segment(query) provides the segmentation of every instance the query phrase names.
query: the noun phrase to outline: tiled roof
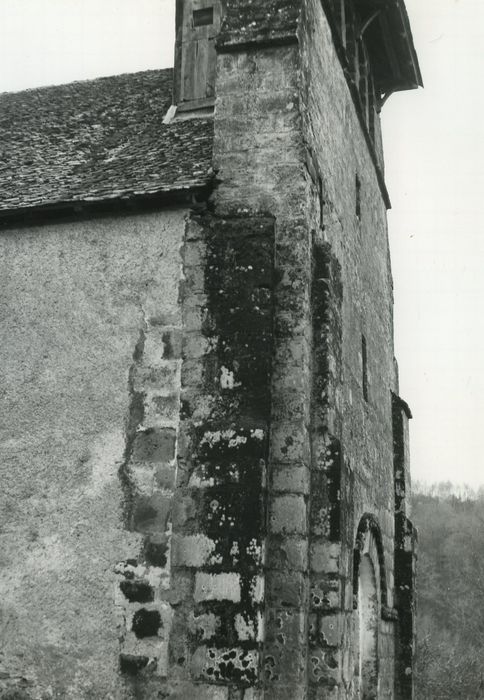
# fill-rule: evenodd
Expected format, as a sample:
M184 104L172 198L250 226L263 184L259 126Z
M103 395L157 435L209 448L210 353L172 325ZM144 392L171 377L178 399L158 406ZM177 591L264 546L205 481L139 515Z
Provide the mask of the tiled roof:
M0 212L64 203L104 200L174 191L206 185L211 178L213 127L211 119L194 119L163 125L163 119L171 103L172 87L172 68L124 75L0 95Z

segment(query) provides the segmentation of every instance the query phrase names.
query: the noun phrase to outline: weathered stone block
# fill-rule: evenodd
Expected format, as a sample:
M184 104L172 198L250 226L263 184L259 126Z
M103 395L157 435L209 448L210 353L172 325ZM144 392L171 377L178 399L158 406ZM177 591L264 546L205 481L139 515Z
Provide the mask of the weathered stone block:
M149 498L153 493L155 489L155 477L152 463L147 462L130 464L128 472L132 492L137 494L137 499L144 497Z
M339 569L339 563L341 551L341 545L337 543L319 542L311 545L310 550L310 562L311 570L317 573L338 573Z
M197 602L212 600L226 600L234 602L240 602L241 597L240 578L239 574L233 573L212 574L200 572L196 574L194 600Z
M178 350L178 358L180 355L180 330L172 331L161 326L156 325L150 327L146 335L143 351L142 362L145 367L170 367L171 362L175 359L176 353L172 350ZM177 368L177 362L173 365Z
M161 395L150 391L146 397L143 425L146 428L151 428L166 427L176 425L179 419L180 402L178 393L169 396Z
M164 361L158 366L141 365L136 367L133 373L133 386L134 390L142 393L151 389L156 390L161 395L169 396L178 393L180 382L180 371L177 363Z
M194 331L185 334L183 341L183 354L186 359L194 359L198 361L208 353L213 348L209 340L198 332Z
M310 381L310 374L309 367L300 366L293 363L290 365L274 360L274 368L273 379L277 382L277 386L285 393L301 393L309 391ZM290 433L290 424L292 421L284 417L285 423L283 430ZM306 432L305 425L305 414L303 414L304 419L297 424L301 426L304 433ZM278 327L280 323L284 323L282 316L275 322ZM284 447L283 441L280 447Z
M148 582L137 580L127 580L120 583L120 588L126 598L130 602L144 603L154 601L154 591L152 586Z
M221 626L221 619L213 613L203 613L198 615L191 613L188 621L190 632L201 641L210 641L216 636Z
M264 700L264 690L260 688L247 688L244 693L243 700Z
M324 615L320 617L319 628L319 632L322 640L327 646L334 647L339 647L341 643L343 628L341 614L336 614L332 615Z
M263 502L262 488L257 488L256 477L261 475L256 473L254 477L254 484L245 479L240 487L231 489L208 489L203 496L203 507L200 512L206 533L215 540L226 536L228 529L233 537L241 535L243 540L249 538L258 540L262 524Z
M276 492L289 492L294 494L309 495L310 476L308 468L303 465L280 465L274 464L272 467L272 489Z
M263 576L258 575L250 577L249 582L249 592L252 603L258 604L263 602L265 591L265 580Z
M331 684L329 688L327 684L323 684L320 686L310 686L307 690L307 700L339 700L341 696L340 691L340 686Z
M341 604L341 580L336 575L331 576L311 577L309 599L311 610L331 611L335 611L339 609Z
M203 229L199 226L200 237L195 240L186 243L183 249L183 255L184 269L193 267L194 266L202 266L206 255L206 245L203 239ZM193 219L193 225L196 225L196 219Z
M315 648L311 648L309 652L308 661L308 676L310 684L320 685L330 691L335 689L338 685L341 679L339 655L337 652Z
M160 614L158 610L141 608L134 613L132 623L132 629L138 639L157 636L162 623Z
M186 281L187 293L187 298L184 307L184 328L186 332L200 332L207 322L207 313L206 296L202 293L204 286L204 274L203 269L196 268L185 273L190 275ZM194 275L195 271L200 277ZM209 324L207 330L211 329Z
M155 532L153 533L149 533L145 538L143 549L143 553L146 563L151 566L162 568L167 566L169 556L170 540L169 533L161 533Z
M305 607L307 600L307 582L305 577L302 573L286 571L284 572L271 571L266 573L266 601L268 606L278 609L285 606L300 608Z
M306 684L300 684L296 685L284 683L282 684L271 684L264 690L264 700L295 700L296 698L299 700L307 700L307 689Z
M277 345L275 360L277 365L286 366L295 366L301 368L309 367L311 360L311 354L312 350L310 340L307 333L294 335L288 338L281 339Z
M307 531L307 511L306 502L303 496L297 495L283 495L279 496L274 496L270 505L270 530L275 533L294 534L305 534Z
M274 461L282 463L309 463L310 455L310 448L308 430L306 425L302 422L296 423L292 422L286 422L274 423L271 430L273 457ZM291 373L294 379L297 377L297 373Z
M121 671L130 675L137 675L142 669L146 667L149 661L149 657L145 656L140 656L129 654L121 653L119 658L120 668Z
M207 563L215 549L216 545L215 541L202 534L185 536L175 535L172 538L172 547L171 551L172 561L175 566L181 566L199 568Z
M295 570L303 572L308 570L308 544L306 539L272 537L268 539L267 548L267 566L271 569L277 569L281 571L291 570Z
M173 530L176 532L182 532L197 527L198 505L197 501L188 494L183 494L180 490L175 496L172 502L172 516Z
M133 528L140 532L165 532L167 528L167 522L171 509L172 503L172 499L171 495L166 495L160 492L156 492L150 497L140 496L136 501L133 513Z
M155 483L162 489L171 490L175 487L176 470L174 466L170 464L162 464L159 466L157 466L154 476L155 476Z
M309 425L310 406L304 394L295 390L288 390L282 391L278 386L278 390L273 397L272 406L272 418L274 422L285 421L302 421Z
M284 304L278 305L277 311L275 315L275 323L274 334L276 338L286 338L291 337L295 334L300 334L304 333L307 327L307 323L306 319L309 312L309 301L299 300L299 309L295 310L287 309ZM280 380L280 389L288 391L298 391L301 387L301 381L299 376L296 381L289 376L284 377L281 371Z
M198 683L178 682L166 687L166 691L168 695L169 700L188 700L195 698L198 700L229 700L229 688L215 685L207 685Z
M175 455L176 439L176 430L172 428L161 428L159 429L150 429L137 433L134 441L132 453L132 460L135 462L168 462L174 459Z
M247 613L243 614L240 613L235 616L234 621L234 626L238 641L241 642L248 642L253 641L262 642L264 633L264 621L261 613L258 611L254 614Z
M256 682L259 656L257 651L238 647L221 649L213 647L200 646L194 653L191 660L191 670L193 678L229 683L234 683L244 685L251 685Z
M267 623L267 636L264 648L264 674L267 682L271 685L283 682L292 683L299 683L304 681L307 661L306 650L306 617L304 611L300 609L291 610L280 608L271 610Z

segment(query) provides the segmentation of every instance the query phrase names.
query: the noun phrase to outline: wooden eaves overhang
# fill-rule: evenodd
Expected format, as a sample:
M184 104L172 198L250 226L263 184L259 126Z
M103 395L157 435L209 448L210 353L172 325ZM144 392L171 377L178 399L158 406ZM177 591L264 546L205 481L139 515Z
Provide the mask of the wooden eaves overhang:
M407 12L403 0L355 0L356 8L362 19L368 23L365 33L365 38L370 56L375 81L381 93L387 95L396 91L414 89L423 85L422 78L414 45Z
M323 0L336 40L345 54L345 49L341 41L342 35L338 13L341 2L347 5L351 2L357 22L356 30L359 38L363 39L370 58L371 68L375 85L383 101L393 92L417 88L423 85L419 64L413 41L408 15L403 0Z
M423 85L422 78L411 32L409 20L403 0L321 0L330 25L334 42L369 150L386 207L391 209L391 202L386 188L381 157L377 154L369 116L373 109L378 114L389 95L397 91L415 89ZM361 81L363 57L363 76L368 70L367 79Z

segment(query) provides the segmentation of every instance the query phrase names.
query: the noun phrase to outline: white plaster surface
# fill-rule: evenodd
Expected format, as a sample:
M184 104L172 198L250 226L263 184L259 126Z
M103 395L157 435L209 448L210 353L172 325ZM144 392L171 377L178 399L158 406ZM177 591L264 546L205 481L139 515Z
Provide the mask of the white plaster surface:
M123 493L118 471L123 459L125 443L124 430L129 407L128 376L136 344L147 321L176 325L181 322L178 300L185 211L168 210L155 213L103 218L2 231L0 235L0 328L2 340L0 351L0 502L1 549L0 610L3 627L0 661L3 687L20 674L29 679L31 697L100 698L126 697L117 668L119 650L113 591L117 579L114 564L139 554L140 535L126 531L123 520Z

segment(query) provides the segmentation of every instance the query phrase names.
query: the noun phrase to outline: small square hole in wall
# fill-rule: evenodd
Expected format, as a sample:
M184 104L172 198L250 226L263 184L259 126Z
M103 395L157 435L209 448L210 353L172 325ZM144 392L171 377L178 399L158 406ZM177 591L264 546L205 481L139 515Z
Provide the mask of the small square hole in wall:
M364 400L368 402L368 369L367 346L366 338L362 334L361 343L362 369L362 382L363 394Z
M356 175L355 180L355 212L357 220L360 221L361 219L361 181L358 175Z
M324 207L325 203L324 196L324 186L323 181L321 175L318 178L318 183L320 211L320 227L323 231L325 227L324 224Z
M193 23L194 27L207 26L213 24L214 14L213 7L206 7L208 8L203 8L193 11Z

